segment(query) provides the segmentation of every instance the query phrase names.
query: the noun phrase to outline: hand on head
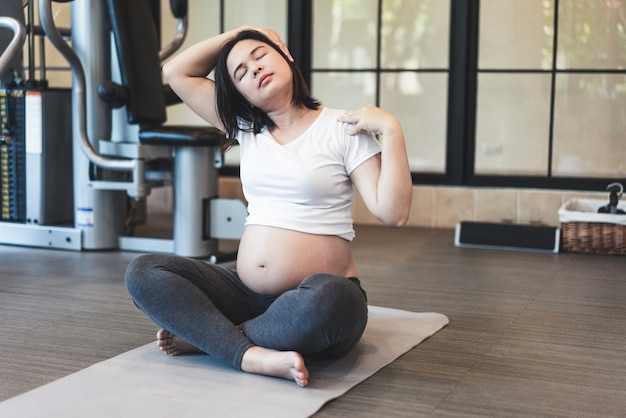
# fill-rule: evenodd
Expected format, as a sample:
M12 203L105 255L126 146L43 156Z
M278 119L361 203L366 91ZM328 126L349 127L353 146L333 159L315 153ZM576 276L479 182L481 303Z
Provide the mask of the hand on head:
M279 48L288 58L292 63L294 60L292 56L285 43L280 36L274 29L265 27L257 26L243 26L240 30L254 30L259 32L266 36L269 40L279 47Z

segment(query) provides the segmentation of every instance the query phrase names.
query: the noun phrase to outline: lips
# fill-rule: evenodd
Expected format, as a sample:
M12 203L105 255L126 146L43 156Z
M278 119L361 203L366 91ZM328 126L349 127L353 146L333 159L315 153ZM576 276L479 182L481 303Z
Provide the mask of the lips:
M259 81L258 86L260 87L264 84L265 80L269 78L272 75L270 74L263 74L259 79Z

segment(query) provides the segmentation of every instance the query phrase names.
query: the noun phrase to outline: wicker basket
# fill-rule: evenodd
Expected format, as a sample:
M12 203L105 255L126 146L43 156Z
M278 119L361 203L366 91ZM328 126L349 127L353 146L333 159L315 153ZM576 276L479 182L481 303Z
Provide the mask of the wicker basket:
M590 199L573 199L568 201L560 208L558 213L561 224L562 250L568 252L615 255L626 255L626 215L596 213L599 207L606 205L609 201ZM618 208L625 209L625 204L619 203Z

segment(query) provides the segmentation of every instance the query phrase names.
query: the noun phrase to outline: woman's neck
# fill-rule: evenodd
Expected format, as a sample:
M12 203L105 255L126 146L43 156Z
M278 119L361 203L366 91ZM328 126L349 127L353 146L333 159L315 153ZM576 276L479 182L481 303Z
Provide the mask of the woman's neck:
M290 142L298 137L307 130L310 125L314 122L321 111L321 109L297 108L293 106L286 110L269 115L276 125L270 132L276 141L281 144L285 144Z

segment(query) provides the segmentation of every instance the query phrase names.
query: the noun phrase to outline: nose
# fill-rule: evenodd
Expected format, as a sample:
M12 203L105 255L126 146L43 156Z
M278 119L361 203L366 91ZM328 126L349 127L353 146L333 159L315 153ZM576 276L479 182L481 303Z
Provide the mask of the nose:
M256 65L253 71L253 75L256 76L261 72L262 68L262 66L260 65Z

